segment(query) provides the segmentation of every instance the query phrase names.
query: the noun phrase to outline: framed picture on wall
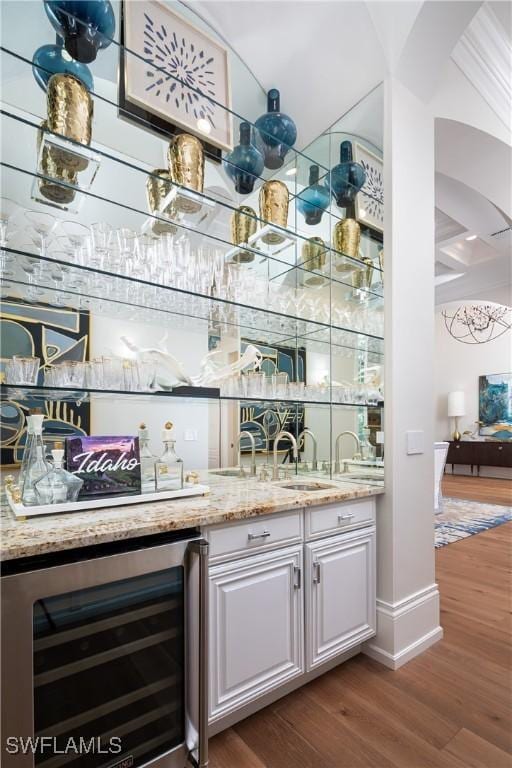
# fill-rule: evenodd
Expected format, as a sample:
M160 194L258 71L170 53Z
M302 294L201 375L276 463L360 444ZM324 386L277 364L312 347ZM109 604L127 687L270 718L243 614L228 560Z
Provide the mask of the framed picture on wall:
M356 196L356 219L362 224L382 232L384 228L384 198L383 175L383 162L381 158L359 143L355 143L354 152L354 160L362 165L366 173L366 181L360 192Z
M187 131L199 137L205 145L207 152L220 160L222 150L232 150L232 116L224 107L231 108L231 98L228 53L224 46L172 10L168 5L158 0L141 0L122 3L122 38L119 95L120 115L130 116L147 123L155 130L171 134Z
M512 373L485 375L479 377L479 409L480 435L497 440L512 440Z

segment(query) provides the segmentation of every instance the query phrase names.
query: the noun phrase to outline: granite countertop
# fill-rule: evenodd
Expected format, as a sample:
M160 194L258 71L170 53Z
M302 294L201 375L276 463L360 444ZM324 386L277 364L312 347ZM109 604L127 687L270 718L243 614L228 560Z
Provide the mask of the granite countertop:
M8 560L175 530L209 525L315 505L379 495L385 490L379 485L336 481L314 477L293 477L294 482L318 481L335 487L311 492L281 488L284 481L263 483L252 479L227 478L201 472L199 481L210 486L209 495L128 505L80 512L43 516L18 520L7 507L3 507L0 517L0 561Z

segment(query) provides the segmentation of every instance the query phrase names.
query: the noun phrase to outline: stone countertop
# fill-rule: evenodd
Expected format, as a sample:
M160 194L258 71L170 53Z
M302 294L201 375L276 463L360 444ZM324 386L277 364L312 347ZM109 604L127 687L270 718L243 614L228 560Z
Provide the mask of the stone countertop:
M383 486L317 478L293 477L293 482L318 481L335 487L309 492L282 488L284 481L262 483L252 479L223 478L202 472L200 482L210 485L210 494L202 496L150 502L78 512L28 518L24 521L16 519L10 509L3 507L0 517L0 561L9 560L148 535L254 517L292 509L368 497L383 493Z

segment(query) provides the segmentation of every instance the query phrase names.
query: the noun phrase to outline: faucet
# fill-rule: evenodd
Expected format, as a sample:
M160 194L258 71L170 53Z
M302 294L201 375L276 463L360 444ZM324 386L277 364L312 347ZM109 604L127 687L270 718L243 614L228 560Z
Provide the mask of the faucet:
M273 453L273 465L272 480L279 480L279 470L277 464L277 449L279 441L284 437L286 437L292 442L293 457L296 462L298 458L298 452L297 443L294 436L290 432L286 431L280 431L274 440Z
M256 448L255 441L254 437L252 433L246 430L242 430L239 434L237 439L237 443L239 448L239 456L240 474L243 478L244 472L242 464L241 449L241 439L244 437L248 437L251 443L251 476L256 476Z
M301 443L301 440L305 440L305 435L310 435L313 443L313 452L312 471L318 471L317 450L317 440L313 432L309 428L305 428L298 437L297 442L300 447Z
M357 434L351 431L347 430L339 434L336 439L335 450L335 459L334 474L337 474L341 472L340 457L340 448L341 438L345 435L350 435L354 440L356 444L356 452L353 457L354 459L361 451L361 444Z

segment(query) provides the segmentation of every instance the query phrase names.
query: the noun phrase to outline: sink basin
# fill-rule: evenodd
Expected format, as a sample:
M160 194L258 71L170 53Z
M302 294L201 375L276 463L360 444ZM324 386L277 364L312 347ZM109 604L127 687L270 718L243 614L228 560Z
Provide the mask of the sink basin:
M383 475L373 474L346 474L340 479L344 479L356 482L381 482L385 479Z
M210 474L227 477L237 477L241 478L242 476L239 469L233 468L231 469L222 469L211 471L210 470ZM242 477L246 477L245 473Z
M309 492L325 490L329 489L338 488L334 485L315 482L308 483L302 482L291 482L289 483L282 483L279 487L286 489L300 491Z

